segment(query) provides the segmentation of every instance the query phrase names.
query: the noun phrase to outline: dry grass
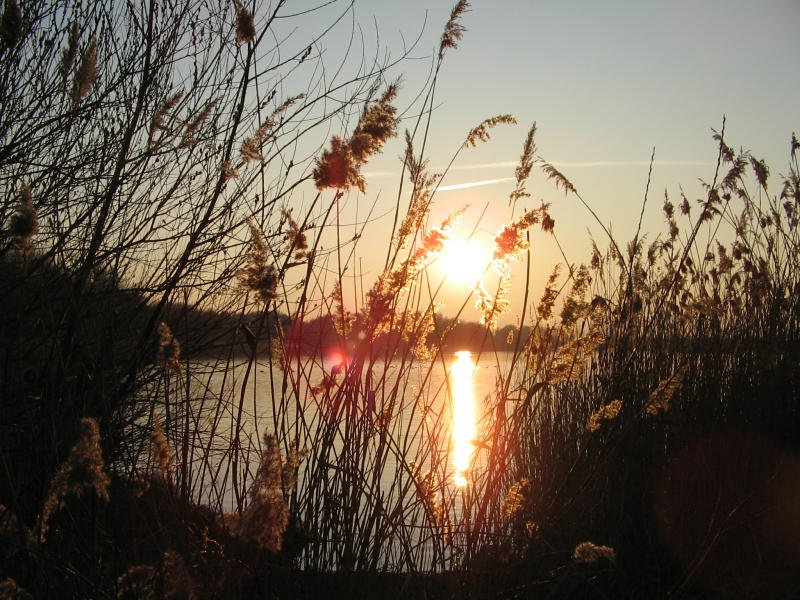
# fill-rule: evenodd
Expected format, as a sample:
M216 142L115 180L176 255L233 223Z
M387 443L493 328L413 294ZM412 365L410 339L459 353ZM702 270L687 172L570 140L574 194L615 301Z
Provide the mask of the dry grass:
M30 567L0 571L4 591L57 589L67 595L263 597L282 588L280 573L301 582L325 573L444 574L481 596L538 594L638 597L711 593L742 597L790 589L797 556L766 515L786 515L797 490L789 484L796 460L800 266L798 143L792 136L789 172L775 193L766 163L728 145L723 131L714 136L720 162L703 199L664 200L665 231L647 245L639 233L626 245L615 240L567 177L537 154L534 123L523 143L505 225L494 238L493 285L483 284L463 300L481 308L477 355L497 368L495 388L483 401L468 486L453 486L449 346L458 339L456 323L438 314L439 289L427 269L460 223L461 211L432 227L429 211L444 173L428 174L425 150L440 65L463 33L464 1L454 7L441 39L436 70L406 135L403 162L412 190L405 201L399 193L383 270L370 282L358 268L366 219L354 228L341 225L347 202L363 202L363 167L398 132L397 84L380 87L383 73L353 80L351 135L332 135L294 180L289 151L318 94L296 94L267 111L273 93L245 114L246 93L212 75L207 87L178 92L168 80L151 96L139 87L123 142L100 172L115 185L60 214L39 198L67 186L54 166L23 186L23 166L0 153L3 181L9 181L1 215L10 223L0 249L19 296L9 315L32 313L31 321L2 321L10 342L3 381L30 404L18 410L3 395L3 461L25 459L3 475L0 552ZM564 194L579 199L608 237L583 264L539 265L530 251L532 236L558 236L548 205L530 206L529 179L536 164ZM98 38L79 55L80 27L65 19L47 61L61 89L74 70L72 91L62 89L71 111L93 111L112 85L97 63L111 45ZM245 90L260 37L249 9L237 1L223 26ZM498 342L495 326L510 306L513 262L525 262L523 320ZM742 482L729 483L717 437L741 441ZM516 122L503 114L471 128L452 156L489 139L491 126ZM24 44L5 30L20 9L9 1L2 20L4 46ZM311 203L288 204L304 181L317 187ZM78 138L100 161L107 147L85 131ZM693 495L715 499L686 518L679 513ZM89 181L97 180L68 152L61 162ZM223 326L194 328L203 307ZM73 135L68 127L50 131L65 152ZM133 291L112 310L100 310L127 285ZM541 290L532 287L530 273L552 272ZM40 446L24 451L24 435L40 435ZM45 465L46 482L25 474ZM129 204L119 213L116 201L124 192ZM738 535L753 525L751 542ZM754 546L766 560L752 561Z

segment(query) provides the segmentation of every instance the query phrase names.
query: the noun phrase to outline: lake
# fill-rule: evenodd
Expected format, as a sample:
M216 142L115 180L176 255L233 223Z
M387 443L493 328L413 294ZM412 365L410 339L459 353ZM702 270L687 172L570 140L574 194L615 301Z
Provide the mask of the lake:
M173 420L180 423L178 397L192 398L190 418L195 424L189 459L193 494L200 500L230 512L244 500L257 469L264 434L277 436L285 457L294 443L302 454L292 501L305 526L332 539L372 539L377 535L389 536L385 545L369 543L382 552L378 565L373 556L371 566L390 568L409 563L430 565L442 561L444 550L436 531L446 526L457 533L459 524L469 520L471 483L462 489L455 485L452 458L452 383L449 368L455 359L454 354L432 362L374 362L357 366L344 364L335 358L321 362L301 357L283 369L258 360L251 364L244 360L196 362L172 392L175 396ZM481 433L494 416L498 376L507 377L512 355L502 353L479 356L470 380L477 422L475 452L467 476L470 482L480 479L487 455ZM318 568L342 559L326 556L307 558L307 566ZM173 428L173 439L180 435L179 427Z

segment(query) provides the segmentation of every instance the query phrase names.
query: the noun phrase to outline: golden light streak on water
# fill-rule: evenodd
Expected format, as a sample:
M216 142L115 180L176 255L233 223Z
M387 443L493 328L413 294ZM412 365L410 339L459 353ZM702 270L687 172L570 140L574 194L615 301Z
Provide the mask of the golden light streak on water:
M452 461L455 471L453 478L455 484L460 487L465 486L467 482L466 474L471 462L475 447L473 442L477 436L474 398L472 390L472 376L476 367L469 351L460 351L455 353L456 359L450 368L453 412L452 439L453 446L452 453Z

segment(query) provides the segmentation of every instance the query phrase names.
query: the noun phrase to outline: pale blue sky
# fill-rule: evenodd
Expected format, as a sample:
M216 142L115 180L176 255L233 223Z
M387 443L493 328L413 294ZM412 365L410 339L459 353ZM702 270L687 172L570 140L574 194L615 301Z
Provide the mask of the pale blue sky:
M680 183L691 200L701 195L698 178L713 179L716 150L709 130L720 128L723 114L727 116L727 141L736 148L743 146L769 163L774 176L787 170L789 136L800 129L800 80L797 65L800 54L800 4L797 0L664 2L475 0L462 21L467 30L457 49L448 51L439 79L430 143L431 166L445 165L467 131L489 115L513 113L520 125L496 130L489 144L464 152L444 185L511 177L529 124L537 120L539 130L536 139L541 156L557 164L623 243L632 236L641 206L652 147L657 149L645 229L655 233L663 230L660 209L665 189L677 197ZM453 2L413 0L390 2L356 0L356 20L362 25L367 45L374 44L376 22L381 43L394 55L425 26L413 59L399 68L406 76L401 104L409 101L423 83ZM600 241L603 233L571 199L538 176L531 181L532 207L541 199L552 202L557 231L571 261L588 260L588 229ZM433 221L468 202L473 208L466 222L489 204L483 224L487 238L507 219L508 181L439 194L433 210ZM403 147L398 143L368 165L368 203L379 194L389 202L397 185L398 159ZM543 278L558 256L540 234L533 239ZM385 242L385 231L377 224L370 245ZM503 167L479 167L490 163L509 163Z

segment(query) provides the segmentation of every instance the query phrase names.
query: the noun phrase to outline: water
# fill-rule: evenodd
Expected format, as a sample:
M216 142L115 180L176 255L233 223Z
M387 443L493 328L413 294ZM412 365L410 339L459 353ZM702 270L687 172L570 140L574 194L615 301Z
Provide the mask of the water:
M451 528L465 519L465 500L471 492L453 486L451 390L448 370L455 356L442 361L407 364L377 362L358 371L329 361L320 363L305 359L294 362L286 371L258 361L249 366L245 361L225 363L199 362L192 365L184 393L191 397L198 431L193 444L195 491L199 498L230 512L243 500L257 468L264 434L276 435L285 453L292 443L306 453L298 471L297 490L293 500L303 522L316 531L324 531L329 547L334 539L367 539L387 535L399 538L381 542L380 569L414 564L416 568L430 567L444 552L435 533L435 515L444 512ZM480 356L472 377L472 389L479 422L475 455L469 475L473 480L485 465L486 453L480 450L482 434L496 404L498 376L507 376L511 357L502 354ZM329 553L336 551L324 548L316 559L308 559L307 566L318 567L349 560ZM378 510L377 524L366 525ZM230 441L238 437L237 448Z

